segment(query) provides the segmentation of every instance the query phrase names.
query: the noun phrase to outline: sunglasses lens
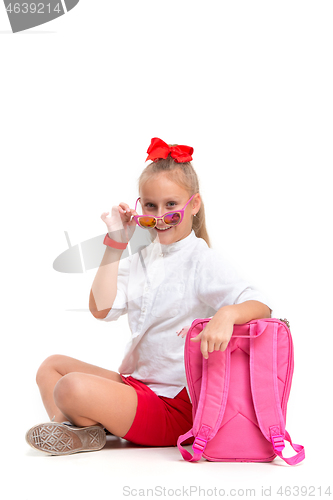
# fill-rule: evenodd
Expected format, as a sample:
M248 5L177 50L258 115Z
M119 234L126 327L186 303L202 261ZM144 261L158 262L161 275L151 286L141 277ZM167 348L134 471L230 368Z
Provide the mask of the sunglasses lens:
M167 214L164 218L164 222L168 225L176 225L180 222L181 216L182 215L178 212L173 212L175 213L171 213Z
M146 217L140 217L138 220L141 226L145 228L151 228L155 227L156 222L154 217L149 217L150 216Z

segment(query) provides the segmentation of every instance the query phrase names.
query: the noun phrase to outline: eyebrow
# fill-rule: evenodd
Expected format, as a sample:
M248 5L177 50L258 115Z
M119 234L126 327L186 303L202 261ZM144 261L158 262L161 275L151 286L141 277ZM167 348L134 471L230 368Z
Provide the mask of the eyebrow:
M146 199L142 197L141 200L144 204L147 203L157 204L156 203L156 202L151 200L151 199L148 198ZM174 202L175 203L180 203L180 201L175 198L176 199L173 199L169 198L171 199L166 199L164 203Z

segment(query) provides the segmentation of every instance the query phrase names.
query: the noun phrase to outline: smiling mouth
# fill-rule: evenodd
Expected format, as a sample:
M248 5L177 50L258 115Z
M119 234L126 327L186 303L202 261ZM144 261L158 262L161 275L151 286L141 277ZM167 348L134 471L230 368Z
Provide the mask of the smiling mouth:
M172 226L167 228L157 228L155 225L155 229L160 232L162 232L167 231L167 230L172 228Z

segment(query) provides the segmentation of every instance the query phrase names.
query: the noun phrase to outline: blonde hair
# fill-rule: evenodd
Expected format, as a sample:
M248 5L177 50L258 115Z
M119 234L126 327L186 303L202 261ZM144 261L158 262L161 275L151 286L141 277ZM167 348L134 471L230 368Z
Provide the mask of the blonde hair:
M146 182L162 172L167 173L172 181L176 183L188 191L190 197L194 194L199 192L199 182L198 177L191 163L192 162L178 163L169 155L166 159L158 159L149 164L142 172L138 180L138 184L139 192ZM201 205L199 211L192 219L192 227L197 237L204 239L209 247L211 246L206 227L204 205L204 204L201 198Z

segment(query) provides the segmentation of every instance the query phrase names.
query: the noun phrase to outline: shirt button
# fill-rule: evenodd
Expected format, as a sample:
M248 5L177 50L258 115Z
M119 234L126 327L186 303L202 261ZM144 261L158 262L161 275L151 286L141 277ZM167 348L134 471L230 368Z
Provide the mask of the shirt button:
M147 291L149 290L149 286L145 286L144 291L148 292Z
M163 253L161 253L160 256L163 257Z
M144 306L142 309L142 312L145 312L146 310L146 308Z

